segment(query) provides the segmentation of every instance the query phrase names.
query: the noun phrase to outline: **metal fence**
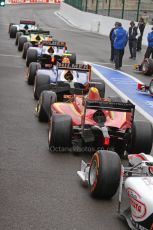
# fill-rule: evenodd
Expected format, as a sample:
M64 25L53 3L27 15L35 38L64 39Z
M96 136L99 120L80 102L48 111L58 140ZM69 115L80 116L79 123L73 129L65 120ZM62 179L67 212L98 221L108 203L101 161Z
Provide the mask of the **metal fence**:
M116 18L120 18L128 20L133 20L138 21L141 16L145 19L146 23L153 24L153 0L65 0L64 2L80 10L97 14L114 17Z

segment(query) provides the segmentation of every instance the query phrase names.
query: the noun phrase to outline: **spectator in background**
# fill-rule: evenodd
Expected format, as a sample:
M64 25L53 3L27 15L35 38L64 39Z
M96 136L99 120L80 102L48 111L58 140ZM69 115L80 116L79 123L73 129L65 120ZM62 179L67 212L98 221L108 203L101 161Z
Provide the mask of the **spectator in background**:
M140 32L138 27L136 27L134 21L132 21L130 22L129 33L129 47L130 55L132 55L128 58L135 60L136 60L136 56L137 44L137 40L140 35Z
M124 49L127 43L128 39L128 35L127 31L123 28L121 23L119 21L117 24L117 28L113 31L112 35L112 39L114 42L114 55L115 69L119 69L118 70L122 67L122 61L124 53Z
M112 34L115 29L117 28L118 22L115 22L115 24L113 28L111 30L109 35L111 46L111 52L110 61L113 62L114 62L114 44L113 46L114 40L112 38Z
M141 51L142 45L142 40L143 34L145 27L145 23L143 18L141 16L140 19L138 23L138 27L140 32L140 36L138 37L137 44L137 51Z
M151 54L152 56L152 60L153 58L153 29L152 27L152 31L148 33L147 37L148 45L146 52L144 56L144 58L149 58Z

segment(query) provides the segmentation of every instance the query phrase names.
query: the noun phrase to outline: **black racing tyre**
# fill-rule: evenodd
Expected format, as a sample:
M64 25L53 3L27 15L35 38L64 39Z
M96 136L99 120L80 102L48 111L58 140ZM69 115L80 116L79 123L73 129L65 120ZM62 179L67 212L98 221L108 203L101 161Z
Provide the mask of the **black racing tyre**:
M40 69L41 69L41 67L40 63L34 62L33 62L31 63L30 64L28 68L27 81L27 82L29 85L33 85L34 83L35 78L37 70Z
M55 92L51 91L44 90L41 94L39 100L37 108L38 118L40 122L48 122L50 120L51 112L51 105L57 101L57 97Z
M69 56L70 64L76 64L76 54L75 53L71 53L71 56Z
M100 95L103 99L105 96L105 82L103 81L99 82L100 83L96 82L92 82L90 83L90 87L94 87L98 89Z
M89 185L89 190L91 194L94 198L104 198L108 199L114 196L119 186L121 171L121 161L117 153L111 151L103 150L99 150L93 155L90 166L89 171L88 179Z
M34 87L34 99L38 100L42 91L45 90L47 90L50 85L50 77L47 75L40 74L42 75L37 75L35 76Z
M23 36L19 37L18 42L18 51L22 51L23 50L23 46L26 41L27 43L27 38L25 37L21 37Z
M122 98L118 96L111 96L107 98L111 100L111 102L123 102Z
M151 76L153 73L153 59L147 58L145 58L142 63L141 66L142 64L142 71L144 75L146 75Z
M10 23L9 25L8 32L10 35L10 29L13 24L14 26L14 23Z
M48 140L49 150L53 152L66 152L71 147L72 143L72 119L69 115L57 114L53 114L50 121L50 125L48 135Z
M36 62L37 60L37 50L33 49L29 49L27 50L26 63L27 68L31 62Z
M153 94L153 79L152 79L149 85L149 91L152 96Z
M137 154L142 152L146 154L150 154L152 147L153 133L153 129L151 123L147 121L134 121L133 124L131 131L131 137L127 146L127 151L129 154L133 154L137 153Z
M32 46L31 42L25 42L23 46L22 58L25 59L26 59L27 51L29 47L33 47Z
M20 36L23 35L23 32L20 32L20 31L16 33L16 36L15 45L18 45L18 41Z
M16 26L12 25L10 28L10 38L16 38L17 28Z

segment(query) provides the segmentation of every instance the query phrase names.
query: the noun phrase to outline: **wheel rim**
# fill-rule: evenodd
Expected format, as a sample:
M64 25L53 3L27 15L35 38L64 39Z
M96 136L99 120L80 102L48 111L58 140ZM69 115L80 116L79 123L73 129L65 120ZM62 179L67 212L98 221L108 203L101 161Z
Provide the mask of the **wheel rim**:
M96 180L97 180L97 161L95 160L93 160L90 170L89 178L89 182L92 187L94 185Z

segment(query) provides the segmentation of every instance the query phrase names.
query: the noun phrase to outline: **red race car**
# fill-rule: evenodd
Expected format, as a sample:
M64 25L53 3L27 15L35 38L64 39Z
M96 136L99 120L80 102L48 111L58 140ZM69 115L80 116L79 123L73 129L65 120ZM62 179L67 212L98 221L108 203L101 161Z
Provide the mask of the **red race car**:
M60 151L87 152L93 152L98 149L111 150L117 152L121 157L127 152L144 152L149 154L151 152L153 132L151 124L149 122L139 121L134 121L134 116L135 106L130 101L126 102L122 102L120 98L103 98L101 97L97 88L91 87L87 95L71 95L65 96L65 102L56 102L56 93L49 91L42 92L39 105L37 111L39 120L50 120L48 139L49 149L56 152ZM142 125L144 131L141 133Z

